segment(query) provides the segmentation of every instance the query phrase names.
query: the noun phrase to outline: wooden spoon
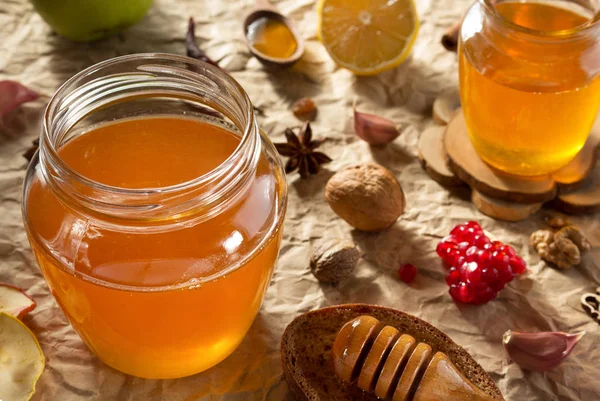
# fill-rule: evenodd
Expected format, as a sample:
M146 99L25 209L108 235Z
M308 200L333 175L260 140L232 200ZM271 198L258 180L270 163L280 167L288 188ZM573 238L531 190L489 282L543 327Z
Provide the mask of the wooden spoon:
M262 63L267 66L285 68L290 67L296 63L302 56L304 52L304 41L297 31L293 22L288 18L282 15L274 6L270 4L268 0L256 0L255 8L246 16L244 23L244 34L247 45L252 54ZM253 45L248 36L248 32L249 26L259 18L266 18L278 21L282 23L289 29L293 36L297 46L295 52L290 56L286 58L277 58L269 56L257 50Z

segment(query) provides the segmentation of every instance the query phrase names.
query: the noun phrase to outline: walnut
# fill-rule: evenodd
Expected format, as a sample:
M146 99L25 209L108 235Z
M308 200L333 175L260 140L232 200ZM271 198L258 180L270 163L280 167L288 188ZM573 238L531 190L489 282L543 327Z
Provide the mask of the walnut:
M579 228L572 225L568 225L555 232L548 230L540 230L533 233L530 238L531 244L543 260L553 264L562 269L567 269L573 266L578 265L581 261L581 253L590 250L591 246Z
M350 276L354 270L360 257L360 253L353 242L345 240L329 240L317 246L311 259L310 264L311 271L316 278L322 282L335 284Z
M405 198L401 187L393 174L385 168L376 164L368 163L349 167L336 173L328 182L326 186L326 199L335 213L356 229L364 231L380 231L392 226L405 209Z
M583 233L577 226L571 225L567 225L556 232L554 238L555 242L563 242L563 240L569 240L574 243L581 252L587 252L591 250L591 245Z

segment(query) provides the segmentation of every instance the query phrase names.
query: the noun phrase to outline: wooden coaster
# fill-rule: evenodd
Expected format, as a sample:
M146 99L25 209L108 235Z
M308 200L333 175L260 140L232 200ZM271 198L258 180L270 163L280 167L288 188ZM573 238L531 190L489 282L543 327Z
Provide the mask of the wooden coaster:
M525 220L530 216L534 214L541 209L543 203L521 204L523 203L508 202L490 198L474 189L472 189L471 199L474 205L483 213L489 216L500 220L513 222Z
M566 213L572 214L587 213L591 213L596 211L600 211L600 162L598 162L592 174L588 178L582 187L572 192L566 194L560 195L552 201L552 206Z
M443 147L443 138L445 127L432 127L425 130L420 137L418 147L418 155L422 166L431 177L443 186L453 186L464 185L464 182L455 175L448 167L446 161L446 153Z
M600 130L595 130L590 136L583 149L571 163L556 173L539 177L525 178L504 174L493 169L483 162L476 153L467 134L463 113L457 113L447 127L433 127L424 131L419 141L419 158L423 167L432 179L444 186L456 186L463 182L472 187L472 200L479 210L490 216L501 220L512 221L522 220L535 213L541 208L542 203L551 201L550 205L568 213L586 213L600 210L600 163L595 167L600 141Z
M560 193L567 193L581 186L595 165L595 155L600 139L600 131L596 131L591 134L584 147L571 163L556 173L535 177L521 177L505 174L492 168L479 158L469 138L463 113L457 113L448 125L444 137L444 147L447 153L449 167L459 178L483 194L493 198L520 203L531 203L546 202L553 199Z
M433 121L440 125L447 125L451 120L461 106L458 88L452 88L445 91L434 100L432 111Z

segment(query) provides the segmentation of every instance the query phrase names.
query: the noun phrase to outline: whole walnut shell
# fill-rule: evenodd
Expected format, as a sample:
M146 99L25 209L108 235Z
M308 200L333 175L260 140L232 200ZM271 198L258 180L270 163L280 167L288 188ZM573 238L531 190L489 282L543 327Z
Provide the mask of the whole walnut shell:
M368 163L345 168L331 177L326 186L326 198L329 204L336 214L358 230L367 231L380 231L392 226L405 209L405 198L401 187L393 174L385 168L376 164Z
M316 278L322 282L335 284L350 276L354 270L360 257L360 253L353 242L345 240L329 240L317 246L311 259L310 264L311 271Z

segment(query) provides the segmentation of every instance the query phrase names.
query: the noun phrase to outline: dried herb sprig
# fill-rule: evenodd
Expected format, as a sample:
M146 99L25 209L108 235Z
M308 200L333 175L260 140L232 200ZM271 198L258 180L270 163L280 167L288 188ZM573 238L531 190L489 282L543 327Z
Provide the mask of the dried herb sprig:
M306 178L310 175L318 174L321 165L333 161L330 157L323 153L315 150L326 140L322 139L312 140L312 129L308 120L302 127L297 136L290 127L284 131L287 143L275 143L276 148L280 155L290 157L285 166L286 173L290 173L298 169L301 178Z
M188 24L188 28L186 36L186 44L187 56L209 63L215 66L219 67L218 63L210 58L204 51L200 49L196 41L195 34L195 23L194 19L190 16Z

